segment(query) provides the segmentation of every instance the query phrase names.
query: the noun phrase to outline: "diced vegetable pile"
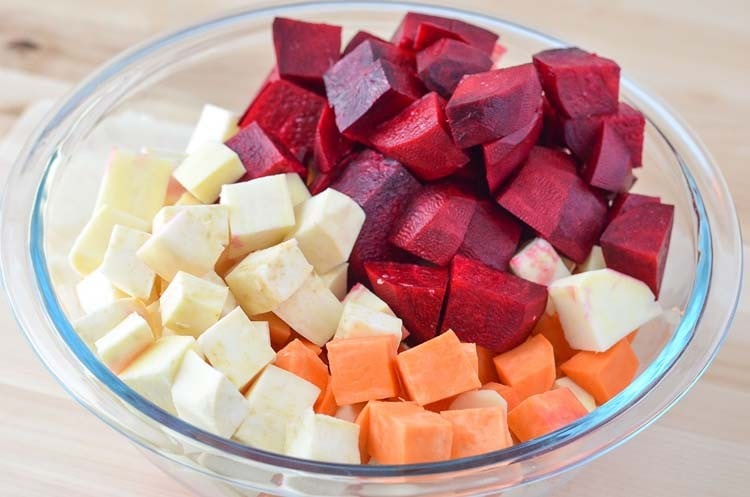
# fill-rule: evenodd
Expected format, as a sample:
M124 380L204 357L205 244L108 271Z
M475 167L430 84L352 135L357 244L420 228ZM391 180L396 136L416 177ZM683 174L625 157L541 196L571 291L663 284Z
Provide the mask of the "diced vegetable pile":
M82 278L76 289L84 315L73 324L85 342L121 380L162 409L208 431L257 448L302 458L341 463L411 464L474 456L537 438L570 424L621 392L637 374L640 364L630 343L639 328L660 314L659 296L675 210L655 197L629 193L641 165L645 121L641 113L619 100L619 66L611 60L573 47L540 52L527 64L496 69L505 50L494 33L458 20L408 13L390 41L359 31L341 52L341 27L277 18L272 25L277 64L240 119L228 110L207 104L178 167L147 152L112 151L93 215L71 249L70 262Z

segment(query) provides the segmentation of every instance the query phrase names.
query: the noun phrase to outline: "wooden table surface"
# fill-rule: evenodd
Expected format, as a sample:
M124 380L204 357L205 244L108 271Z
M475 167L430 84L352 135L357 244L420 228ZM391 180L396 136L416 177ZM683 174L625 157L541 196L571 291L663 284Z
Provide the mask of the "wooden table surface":
M721 166L733 192L747 234L750 215L750 130L747 117L750 113L750 7L747 0L718 0L711 2L664 0L524 2L520 1L478 0L443 2L515 20L617 59L628 74L667 101L698 132ZM4 299L0 299L0 495L7 497L188 497L188 492L144 460L130 444L72 401L38 362L17 329ZM749 305L744 298L731 335L712 367L685 399L651 428L626 445L590 464L557 495L582 497L691 496L748 496L750 457L750 366ZM70 0L58 1L0 0L0 138L0 172L3 179L21 143L39 117L39 105L18 122L30 104L59 96L98 65L126 47L156 33L233 8L260 5L260 2L233 0L158 0Z

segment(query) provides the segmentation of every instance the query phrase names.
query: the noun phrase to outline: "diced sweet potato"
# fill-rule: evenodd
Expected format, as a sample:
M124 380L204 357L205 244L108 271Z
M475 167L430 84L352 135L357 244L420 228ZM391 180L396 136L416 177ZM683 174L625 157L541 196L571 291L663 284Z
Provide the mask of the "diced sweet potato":
M497 140L481 145L485 164L487 182L491 192L496 192L518 169L528 157L529 153L536 144L542 131L543 119L542 112L537 112L529 123L518 130Z
M538 76L532 64L517 66L469 75L460 80L446 107L446 112L454 141L463 148L493 141L515 132L527 125L542 108L542 91Z
M429 90L437 92L445 98L449 98L464 75L486 72L492 67L492 61L486 53L465 43L451 39L445 38L434 43L417 54L417 70L420 78Z
M537 322L532 332L533 335L539 334L544 336L553 347L555 361L558 365L566 361L579 351L572 348L565 337L564 332L557 314L551 315L544 313Z
M468 43L473 46L487 53L491 53L498 38L498 35L492 32L474 25L458 20L420 13L408 12L404 17L401 23L398 27L391 40L400 46L410 49L414 49L414 42L420 25L425 24L431 24L449 31L455 33Z
M288 344L277 353L274 363L277 367L288 371L316 385L321 390L321 397L326 389L329 378L328 368L314 351L307 347L300 340L296 339Z
M304 178L307 172L303 164L277 139L268 133L255 121L240 130L226 142L227 147L236 152L245 168L246 173L241 180L245 181L261 177L283 173L298 173Z
M441 26L427 22L419 24L415 36L412 49L416 52L423 50L437 42L443 39L447 39L456 40L465 43L465 41L459 34Z
M331 369L332 388L337 404L344 405L367 401L396 397L399 392L399 380L396 368L396 348L394 337L389 335L378 335L374 336L338 339L327 343L328 358Z
M483 390L493 390L503 397L507 404L508 411L514 409L522 400L517 391L511 387L497 382L487 382L482 387ZM493 367L494 369L494 362Z
M523 401L508 414L508 424L511 431L522 443L560 429L589 413L586 409L568 388L559 388L532 396Z
M633 180L630 153L628 147L611 124L604 122L599 132L596 143L589 158L584 164L581 170L581 177L592 186L611 192L624 192L632 185Z
M326 382L325 390L321 393L314 406L314 410L316 413L323 414L330 416L334 416L336 413L339 407L336 402L333 392L332 384L330 376L327 383Z
M674 206L664 204L648 203L631 209L614 218L602 235L600 242L607 267L639 279L648 285L658 298L664 272L670 241L674 215Z
M374 40L379 41L384 43L388 43L387 41L375 35L365 31L358 31L349 41L344 49L342 53L342 57L348 54L356 48L363 42L369 40Z
M480 263L459 255L454 258L451 268L450 281L446 307L441 329L453 329L462 341L475 343L497 353L501 353L520 345L529 335L535 323L544 311L547 298L547 292L545 287L493 269Z
M341 27L318 23L312 23L285 18L276 17L273 22L272 30L278 70L281 78L290 80L302 85L321 91L323 87L323 74L338 60L341 46Z
M499 381L493 360L496 354L492 351L482 346L476 345L476 351L478 363L478 374L480 381L483 385L489 383L497 382Z
M589 53L578 48L549 49L534 55L533 60L538 71L545 93L553 105L566 116L575 118L616 112L618 104L620 68L614 61Z
M277 316L271 312L251 316L251 321L266 321L269 325L271 343L274 350L279 351L293 339L293 333L288 324L287 324Z
M388 304L395 314L402 319L405 327L410 330L410 343L419 344L434 337L437 330L448 281L448 269L389 262L367 262L365 267L370 284L375 294Z
M496 406L494 407L486 407L444 411L439 414L451 423L453 436L451 458L457 458L474 456L502 449L513 444L508 435L507 414L503 407Z
M632 193L619 193L613 200L608 213L608 223L611 223L612 220L619 215L635 207L650 203L660 203L660 198L658 197Z
M470 222L458 253L464 256L478 261L488 266L502 271L507 269L509 260L513 257L519 242L521 234L521 226L519 222L494 203L490 201L479 201Z
M353 148L353 143L339 132L335 122L335 115L332 109L326 105L321 114L315 131L314 148L314 159L317 169L321 173L330 173L340 165L342 160Z
M495 357L494 362L500 380L514 389L522 399L547 391L551 388L556 378L556 366L553 348L549 341L541 334L536 334L517 347Z

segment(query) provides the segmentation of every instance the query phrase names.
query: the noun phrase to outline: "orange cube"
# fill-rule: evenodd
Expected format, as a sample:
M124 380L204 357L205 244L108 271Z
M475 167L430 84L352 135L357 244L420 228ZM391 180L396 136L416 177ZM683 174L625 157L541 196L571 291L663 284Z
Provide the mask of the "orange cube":
M545 392L551 388L556 378L556 369L553 348L549 341L543 335L539 334L533 336L517 347L494 358L495 367L501 381L514 389L522 400L532 395Z
M496 382L488 382L483 385L481 389L488 390L492 390L496 392L504 398L507 404L508 411L514 409L522 400L517 392L512 387Z
M460 345L462 348L473 369L478 376L479 373L479 362L478 357L477 348L476 344L472 343L461 343Z
M390 335L379 335L377 336L359 337L333 340L327 344L328 358L331 371L331 377L333 393L337 404L344 405L367 401L396 397L399 393L399 381L396 366L395 338Z
M314 406L314 410L316 413L334 416L338 409L333 393L332 384L329 376L329 380L326 385L325 389L318 398Z
M325 392L329 379L329 373L327 367L314 351L306 346L298 339L294 339L282 349L277 354L274 364L278 367L286 370L316 385L321 391L321 395Z
M568 388L561 388L530 396L508 414L508 424L510 429L520 442L524 442L544 435L559 429L588 414L586 409Z
M572 348L565 337L558 315L550 315L545 312L538 320L532 332L533 335L540 334L544 336L552 345L556 362L558 364L566 361L578 352L577 350Z
M289 325L287 324L277 316L271 312L268 312L251 316L251 321L266 321L269 325L271 344L275 351L279 351L292 340L293 332Z
M483 384L491 382L500 382L494 364L494 358L496 353L484 347L477 345L476 348L478 358L479 374L480 382Z
M503 449L513 444L509 434L505 409L499 406L444 411L439 414L452 424L453 434L451 457L455 458L468 457Z

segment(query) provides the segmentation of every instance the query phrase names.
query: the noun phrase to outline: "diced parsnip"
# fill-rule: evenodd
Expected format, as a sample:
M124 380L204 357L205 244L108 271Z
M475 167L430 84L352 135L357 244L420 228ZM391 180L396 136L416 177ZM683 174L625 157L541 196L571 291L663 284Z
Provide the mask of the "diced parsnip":
M199 146L183 160L172 175L179 181L188 192L205 204L211 204L218 199L223 185L230 184L240 179L245 173L245 169L236 153L221 142L208 142Z
M228 292L227 288L207 281L184 272L179 272L175 277L160 299L160 307L163 326L172 330L179 334L197 337L207 329L218 321L223 306L226 300Z
M227 294L227 298L222 309L220 317L224 317L232 311L238 306L237 302L233 294L230 289ZM201 277L205 280L225 287L228 287L224 279L219 276L215 271L210 271L205 274Z
M309 190L298 173L285 173L284 176L287 182L291 200L294 207L302 203L311 197Z
M348 263L343 263L325 273L320 275L321 278L325 286L340 300L344 299L347 293Z
M116 374L120 372L154 342L154 338L146 320L138 314L134 312L127 317L110 331L95 342L96 352L103 363Z
M343 304L354 303L359 304L377 311L386 313L395 317L395 314L389 306L374 293L365 286L360 283L356 283L343 300Z
M73 327L86 344L91 348L98 339L102 337L122 321L129 315L136 312L145 318L148 314L147 310L139 300L131 298L123 298L98 308L92 312L76 320L72 323Z
M141 246L149 240L151 234L118 225L113 228L108 247L101 266L98 271L102 274L117 288L128 295L147 301L151 295L155 279L155 272L137 257L136 253Z
M224 143L236 133L238 129L237 125L238 117L235 113L221 107L210 104L205 104L185 150L186 154L192 154L201 146L207 143Z
M327 288L316 274L312 273L307 279L290 297L279 304L272 311L298 333L316 345L322 346L333 337L342 314L343 306L333 293Z
M361 463L358 443L359 437L359 426L353 422L349 422L329 416L315 413L309 408L298 421L288 424L285 447L285 453L290 456L319 461L346 464L357 464Z
M594 245L591 252L584 262L578 265L575 272L578 273L597 270L606 268L606 263L604 257L603 252L600 246Z
M159 210L153 219L152 226L152 233L157 233L170 221L183 212L190 212L191 216L201 221L206 227L210 238L216 242L224 246L229 245L229 213L227 208L221 205L213 204L211 205L186 205L166 206Z
M76 292L81 309L86 313L91 313L102 307L108 306L118 300L129 297L125 293L116 288L100 271L95 271L82 279L76 286Z
M344 304L342 315L337 327L334 339L341 339L367 336L386 335L390 335L394 337L394 346L398 346L402 338L402 320L386 313L377 311L370 308L350 301Z
M596 403L592 395L590 394L580 386L568 377L562 377L557 379L553 385L553 389L558 388L568 388L578 399L585 408L590 412L596 409Z

